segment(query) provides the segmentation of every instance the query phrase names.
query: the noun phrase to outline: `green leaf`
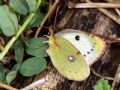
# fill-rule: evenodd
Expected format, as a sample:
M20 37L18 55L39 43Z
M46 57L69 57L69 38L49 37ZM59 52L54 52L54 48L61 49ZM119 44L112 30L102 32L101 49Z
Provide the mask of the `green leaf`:
M26 0L10 0L9 5L14 11L20 14L25 15L29 12L29 8L27 3ZM35 0L33 0L33 1L34 1Z
M19 62L19 63L14 65L10 72L6 75L6 80L9 85L16 77L16 76L21 64L21 62Z
M37 26L41 23L45 16L45 14L41 13L43 12L38 11L33 18L30 23L29 23L27 28L29 28Z
M5 74L3 66L0 64L0 81L3 81L5 77Z
M5 6L0 6L0 12L3 12L1 13L0 14L0 27L2 31L6 36L10 36L14 35L17 31L18 29L18 25L17 16L13 13L12 13L8 7L4 5Z
M22 40L20 39L22 38L20 38L16 41L14 50L15 52L15 58L17 62L22 62L24 53L24 44Z
M94 90L110 90L110 86L108 82L108 80L100 79L97 84L97 85L94 86Z
M30 13L36 11L37 5L37 0L26 0L27 3L29 7L29 11Z
M31 38L33 39L29 39L26 43L27 47L26 48L26 52L31 55L38 57L44 57L48 56L46 52L46 50L48 47L48 45L42 42L44 42L48 39L44 38Z
M15 64L11 70L12 71L18 71L21 65L21 63L17 63L19 64Z
M15 80L16 74L17 76L17 71L13 71L9 72L6 76L6 80L9 85L14 78Z
M8 84L12 82L16 77L18 71L21 65L23 59L24 51L24 44L22 40L20 39L22 38L18 38L18 39L15 44L15 49L14 47L15 51L15 58L18 63L14 65L12 69L6 76L6 80Z
M22 75L27 77L35 75L43 71L46 67L46 60L43 58L42 58L32 57L34 58L30 58L24 61L21 66L20 68L20 72Z

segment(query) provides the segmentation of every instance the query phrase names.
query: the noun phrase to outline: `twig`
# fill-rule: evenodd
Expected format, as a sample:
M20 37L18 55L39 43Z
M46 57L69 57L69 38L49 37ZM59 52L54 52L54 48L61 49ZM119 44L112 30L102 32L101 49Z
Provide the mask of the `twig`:
M38 37L39 34L41 29L42 29L41 25L42 27L50 15L56 8L56 7L59 2L59 0L55 0L55 2L52 7L48 12L45 17L41 23L39 28L37 30L34 37Z
M4 84L0 82L0 87L8 90L19 90L15 88L8 85Z
M113 20L117 23L120 24L120 18L117 16L109 12L108 10L99 8L97 9L100 11ZM93 3L89 0L84 0L88 3Z
M117 7L115 10L118 15L120 16L120 11Z
M58 6L56 11L54 23L54 31L56 28L56 24L55 26L57 19L57 15L60 7Z
M120 75L120 63L119 65L116 72L115 78L120 78L119 73ZM118 80L114 80L112 84L111 90L116 90L114 89L116 82L118 82Z
M105 0L109 3L119 3L120 5L120 1L118 0ZM115 8L116 13L120 16L120 10L117 8Z
M98 35L100 34L91 33L97 36L102 38L102 40L103 38L105 42L109 42L113 43L116 42L120 42L120 38L118 37L106 36L103 37L103 35Z
M69 8L120 8L120 4L114 3L80 3L74 4L71 2L69 2L68 5Z
M120 80L120 78L115 78L111 77L103 76L97 73L96 73L94 69L90 68L93 74L97 76L98 77L103 78L109 80L118 80L116 81Z
M107 10L105 9L97 9L100 11L110 18L117 23L120 24L120 18L118 16L111 13Z
M105 37L106 42L113 42L111 43L116 42L120 42L120 38L109 37Z

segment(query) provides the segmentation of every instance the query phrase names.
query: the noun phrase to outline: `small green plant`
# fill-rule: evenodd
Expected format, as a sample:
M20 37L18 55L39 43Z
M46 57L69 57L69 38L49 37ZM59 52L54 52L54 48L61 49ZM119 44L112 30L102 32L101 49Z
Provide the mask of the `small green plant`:
M103 78L101 79L100 79L94 87L94 90L110 90L110 86L108 82L108 80L104 80Z
M13 57L16 62L10 69L9 67L9 72L5 72L4 67L1 63L0 66L0 81L10 84L12 80L14 80L18 73L19 72L24 76L28 77L31 76L35 75L43 71L47 65L45 57L47 56L46 50L48 46L46 43L43 43L48 39L39 37L40 38L35 38L27 39L25 42L23 31L25 30L29 30L30 28L38 26L44 18L46 14L41 11L41 6L46 5L46 7L48 6L48 2L44 0L9 0L8 6L7 4L5 4L3 5L1 0L0 1L0 35L1 35L9 39L10 39L8 43L3 48L1 42L0 45L0 51L1 49L0 56L0 60L3 61L6 56L5 56L9 51L10 48L11 50L11 46L14 46L12 50L14 50L14 54ZM26 54L30 56L26 59L24 59L24 55Z

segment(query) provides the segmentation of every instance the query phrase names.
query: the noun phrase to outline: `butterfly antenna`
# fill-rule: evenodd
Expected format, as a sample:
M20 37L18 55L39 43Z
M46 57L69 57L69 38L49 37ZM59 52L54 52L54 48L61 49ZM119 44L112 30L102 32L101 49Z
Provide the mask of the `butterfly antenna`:
M54 26L54 31L56 28L56 24L55 26L57 19L59 8L59 7L58 5L55 15Z

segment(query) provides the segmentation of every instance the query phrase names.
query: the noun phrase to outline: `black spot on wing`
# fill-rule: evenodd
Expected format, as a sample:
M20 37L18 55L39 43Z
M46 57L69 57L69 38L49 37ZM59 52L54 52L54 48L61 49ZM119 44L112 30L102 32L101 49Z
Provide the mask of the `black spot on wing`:
M81 54L81 52L79 51L77 51L76 54L77 55Z
M92 47L95 48L95 46Z
M94 51L94 49L91 49L91 51Z
M75 38L75 40L79 41L80 40L80 36L78 35L76 35Z
M90 54L89 50L87 53L88 54Z
M84 57L86 57L86 54L84 54Z

